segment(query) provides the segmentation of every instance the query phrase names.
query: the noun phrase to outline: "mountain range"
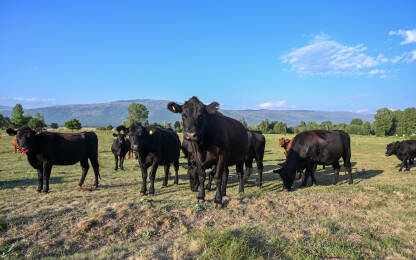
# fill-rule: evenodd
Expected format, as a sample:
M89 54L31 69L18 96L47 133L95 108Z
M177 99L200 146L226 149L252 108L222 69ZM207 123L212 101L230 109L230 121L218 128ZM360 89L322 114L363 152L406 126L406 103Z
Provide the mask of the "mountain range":
M119 125L127 116L127 108L132 103L140 103L145 105L149 111L149 121L158 122L166 121L172 123L181 119L180 115L170 112L166 107L169 101L165 100L139 99L133 100L115 101L106 103L62 105L36 108L24 109L24 112L33 116L36 113L43 115L47 124L55 122L62 126L64 122L72 118L77 118L83 126L90 127L113 125L114 126ZM373 115L369 115L350 112L338 111L323 111L301 110L270 110L266 109L254 110L223 110L219 110L225 115L236 119L240 119L244 118L249 125L258 123L265 119L285 122L289 126L297 125L301 121L316 121L314 122L331 121L334 123L348 123L354 118L359 118L365 121L373 122ZM12 107L0 106L0 114L11 117Z

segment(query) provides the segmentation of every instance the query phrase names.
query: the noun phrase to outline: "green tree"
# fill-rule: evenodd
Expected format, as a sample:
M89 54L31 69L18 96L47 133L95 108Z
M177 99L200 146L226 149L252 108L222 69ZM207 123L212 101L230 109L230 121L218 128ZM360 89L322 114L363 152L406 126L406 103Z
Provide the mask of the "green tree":
M149 113L147 109L143 104L133 103L129 105L128 110L128 115L127 119L123 121L123 123L126 127L130 127L131 124L135 123L142 122L148 119L148 115Z
M74 130L78 130L82 128L80 121L74 118L70 120L66 122L65 122L64 126L69 129Z
M332 122L330 121L324 121L320 123L320 128L324 130L332 130L333 126Z
M183 130L183 125L182 121L175 121L174 126L175 131L180 132L184 131Z
M287 132L287 125L285 123L281 122L276 122L273 127L273 133L278 134L286 134Z
M362 128L362 133L360 134L365 135L370 135L371 133L371 126L370 122L367 121L363 123Z
M265 120L263 120L259 123L258 128L262 133L268 133L269 129L269 122L266 118Z
M361 126L363 123L363 121L359 118L355 118L351 120L350 125L357 125Z
M28 123L27 125L31 128L33 129L46 127L46 126L45 122L41 119L37 118L31 118Z
M403 112L403 117L404 123L403 123L405 130L405 134L408 136L415 134L416 134L416 108L414 107L410 107L412 108L406 108Z
M381 108L383 109L379 109L374 117L375 119L374 123L375 125L375 132L377 136L386 136L391 135L395 132L392 133L392 131L394 120L393 112L387 108Z
M11 120L12 124L16 127L20 127L24 125L25 118L23 116L23 112L24 114L23 108L21 104L16 104L13 109L12 114Z
M50 126L52 129L57 129L59 127L58 123L51 123Z
M11 125L11 121L8 117L4 117L4 116L0 114L0 128L6 128L10 126Z
M106 130L112 130L113 128L113 126L112 125L108 125L106 128Z

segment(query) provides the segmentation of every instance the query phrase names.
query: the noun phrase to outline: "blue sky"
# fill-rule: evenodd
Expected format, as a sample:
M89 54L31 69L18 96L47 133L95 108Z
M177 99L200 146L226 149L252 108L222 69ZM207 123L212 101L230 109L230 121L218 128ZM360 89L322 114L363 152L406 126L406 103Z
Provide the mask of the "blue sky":
M411 1L275 1L0 1L0 106L21 103L26 107L103 102L140 98L163 99L183 102L195 94L205 102L218 101L224 109L305 109L373 113L380 107L400 109L415 105L416 71L416 3Z

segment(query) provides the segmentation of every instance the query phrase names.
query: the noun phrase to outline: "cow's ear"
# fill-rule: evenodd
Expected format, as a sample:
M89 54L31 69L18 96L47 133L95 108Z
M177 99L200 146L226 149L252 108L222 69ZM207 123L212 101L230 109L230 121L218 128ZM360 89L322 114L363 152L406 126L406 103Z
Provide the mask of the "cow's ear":
M218 111L219 103L215 102L212 102L212 103L206 106L206 109L208 113L213 114Z
M111 134L115 137L119 136L115 133Z
M6 131L6 132L9 136L13 136L17 134L17 131L11 128L8 128Z
M167 106L168 109L174 113L182 113L182 106L174 102L169 102Z

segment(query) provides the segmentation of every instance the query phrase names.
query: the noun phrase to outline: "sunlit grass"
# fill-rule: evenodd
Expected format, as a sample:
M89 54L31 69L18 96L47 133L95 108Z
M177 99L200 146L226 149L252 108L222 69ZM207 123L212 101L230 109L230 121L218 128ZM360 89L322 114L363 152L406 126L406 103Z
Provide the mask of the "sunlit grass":
M416 230L416 167L409 172L398 172L398 160L393 157L384 157L385 145L396 138L351 136L354 185L348 185L346 176L342 175L338 185L332 186L332 166L324 170L318 166L317 178L318 186L303 188L289 193L283 191L281 179L272 172L277 162L281 162L284 157L282 149L277 145L281 135L266 135L264 187L260 190L255 185L257 175L255 170L246 186L245 194L238 194L238 185L233 166L223 209L215 209L213 202L215 191L207 192L207 201L201 205L196 204L196 194L190 191L184 168L180 168L180 185L174 185L171 176L168 187L162 189L163 166L158 169L154 197L141 197L140 192L141 176L134 160L125 160L125 171L114 171L114 159L110 149L113 138L110 133L99 132L99 160L102 179L99 188L91 192L79 190L77 184L81 175L81 168L79 164L71 166L54 166L51 177L50 193L46 195L36 193L37 179L36 171L29 166L25 155L14 153L11 145L12 137L0 136L0 255L6 256L49 257L71 256L75 258L189 258L210 259L214 258L231 259L274 258L347 258L353 259L370 258L416 258L415 234ZM93 173L91 168L84 185L89 188L93 183Z

